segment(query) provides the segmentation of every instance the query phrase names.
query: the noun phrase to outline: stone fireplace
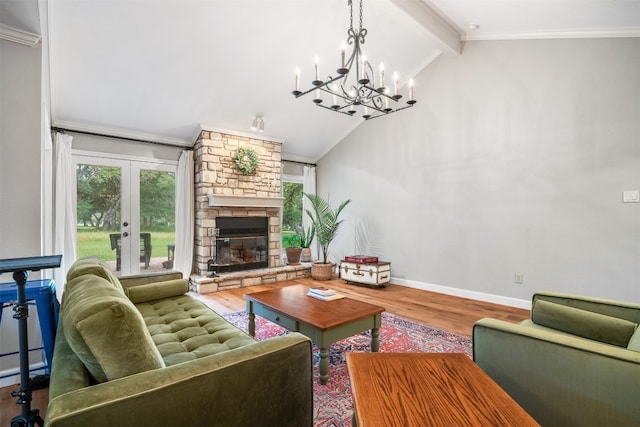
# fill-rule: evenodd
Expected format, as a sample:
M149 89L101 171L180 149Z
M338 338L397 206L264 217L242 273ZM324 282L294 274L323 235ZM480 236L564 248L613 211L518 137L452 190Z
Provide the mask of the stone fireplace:
M281 266L281 214L283 203L281 195L281 142L208 130L202 130L194 147L195 187L194 272L203 278L195 280L197 291L204 293L202 288L207 287L209 292L225 287L240 287L308 276L307 272L290 266ZM215 234L220 225L233 218L265 218L267 233L265 244L261 241L245 249L238 240L233 244L217 238ZM251 270L244 274L222 272L221 277L207 278L210 273L209 266L212 262L221 264L223 255L236 261L242 258L248 269L255 269L259 263L267 269L262 273ZM260 157L254 174L243 175L236 170L232 159L239 147L251 147ZM263 255L266 260L257 262Z

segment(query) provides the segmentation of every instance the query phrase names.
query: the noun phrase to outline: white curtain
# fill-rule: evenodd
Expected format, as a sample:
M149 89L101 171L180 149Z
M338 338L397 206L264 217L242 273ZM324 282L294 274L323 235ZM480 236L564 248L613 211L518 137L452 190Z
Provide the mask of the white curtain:
M63 290L66 283L66 272L76 258L76 210L74 196L76 192L76 174L72 157L72 136L56 132L54 147L55 154L54 161L55 190L54 197L54 254L63 254L62 261L60 268L55 269L53 274L56 285L57 298L61 300Z
M305 166L303 168L303 193L316 194L316 168L313 166ZM306 213L307 209L311 209L311 204L307 198L303 195L303 211L302 224L304 229L309 229L312 224L310 219ZM311 247L312 259L318 259L318 250L317 245Z
M174 264L173 269L182 272L183 276L188 279L191 275L193 259L194 231L194 171L193 152L186 150L181 155L178 164L176 176L176 211L175 216L176 228L175 245Z

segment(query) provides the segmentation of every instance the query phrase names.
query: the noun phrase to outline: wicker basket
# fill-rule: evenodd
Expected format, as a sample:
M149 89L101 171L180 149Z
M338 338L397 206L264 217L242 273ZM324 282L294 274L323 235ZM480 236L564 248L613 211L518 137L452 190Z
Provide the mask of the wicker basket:
M334 263L326 263L314 262L311 267L311 274L313 279L323 281L331 279L334 269Z

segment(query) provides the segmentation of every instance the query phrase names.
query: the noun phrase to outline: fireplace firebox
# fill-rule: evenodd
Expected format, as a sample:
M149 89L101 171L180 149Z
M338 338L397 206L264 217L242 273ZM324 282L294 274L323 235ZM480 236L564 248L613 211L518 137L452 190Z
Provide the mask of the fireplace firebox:
M269 250L268 218L264 217L217 217L215 235L211 237L212 241L212 258L208 263L208 270L215 273L219 273L264 268L268 267Z

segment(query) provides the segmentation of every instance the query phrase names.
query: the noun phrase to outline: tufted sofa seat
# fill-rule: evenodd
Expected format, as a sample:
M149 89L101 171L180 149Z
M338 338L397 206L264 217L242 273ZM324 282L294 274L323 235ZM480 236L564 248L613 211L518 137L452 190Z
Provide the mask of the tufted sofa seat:
M141 313L152 339L159 351L166 366L169 366L252 344L255 340L240 330L230 324L220 316L193 298L187 295L180 296L136 304L137 308Z
M250 426L254 425L307 426L313 422L312 367L311 341L297 332L263 341L257 341L189 294L187 281L178 273L132 276L118 279L104 263L96 258L83 258L69 268L62 300L50 379L49 402L45 422L45 426Z

